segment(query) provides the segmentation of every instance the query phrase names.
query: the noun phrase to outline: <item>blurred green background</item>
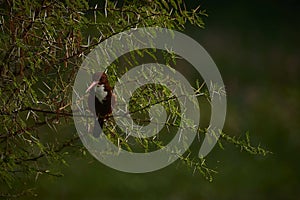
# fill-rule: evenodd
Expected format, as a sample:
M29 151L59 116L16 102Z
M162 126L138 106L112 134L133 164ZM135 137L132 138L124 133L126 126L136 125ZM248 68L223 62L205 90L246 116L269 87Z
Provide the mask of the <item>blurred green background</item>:
M300 177L299 171L300 167L299 155L300 139L299 107L300 95L299 85L300 79L300 21L300 3L296 1L259 0L239 2L235 1L208 0L202 1L202 8L206 9L209 17L205 19L206 26L204 30L193 27L188 27L186 33L198 41L207 50L218 66L225 82L228 99L228 108L226 124L224 130L231 135L244 137L244 133L249 129L251 138L255 144L260 144L274 153L265 157L251 155L240 151L232 145L225 145L225 150L216 147L208 156L208 165L219 172L211 183L205 180L202 176L194 174L186 167L175 163L168 167L155 172L144 174L130 174L116 171L105 166L87 155L86 159L76 155L72 155L68 157L69 166L63 167L64 177L60 178L41 176L32 185L38 194L38 199L150 199L167 199L171 200L194 199L299 199ZM61 131L76 131L73 127L62 127Z

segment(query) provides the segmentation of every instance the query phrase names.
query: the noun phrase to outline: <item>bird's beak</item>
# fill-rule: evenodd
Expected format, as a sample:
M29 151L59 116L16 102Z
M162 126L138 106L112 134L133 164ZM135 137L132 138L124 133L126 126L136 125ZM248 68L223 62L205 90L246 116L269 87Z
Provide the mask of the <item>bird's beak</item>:
M93 81L89 87L87 88L86 93L88 92L94 87L98 84L98 81Z

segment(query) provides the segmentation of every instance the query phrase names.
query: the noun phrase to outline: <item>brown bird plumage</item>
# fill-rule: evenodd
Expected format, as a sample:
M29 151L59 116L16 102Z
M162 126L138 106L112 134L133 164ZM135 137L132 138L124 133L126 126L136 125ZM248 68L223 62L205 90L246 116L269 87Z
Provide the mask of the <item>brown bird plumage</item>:
M99 136L102 132L102 130L104 122L112 112L112 108L114 105L116 100L111 87L108 81L107 75L103 72L96 72L93 76L91 85L90 85L86 91L90 93L88 99L88 105L90 110L95 116L95 122L93 132L94 137L99 137ZM96 123L98 122L101 128L100 130Z

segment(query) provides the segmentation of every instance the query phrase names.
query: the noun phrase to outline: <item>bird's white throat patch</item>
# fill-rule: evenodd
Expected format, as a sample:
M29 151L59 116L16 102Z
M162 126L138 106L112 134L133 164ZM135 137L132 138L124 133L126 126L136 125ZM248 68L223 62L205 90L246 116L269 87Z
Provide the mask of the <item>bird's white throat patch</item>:
M107 95L107 93L104 89L104 85L102 83L101 85L97 85L95 88L95 95L100 102L102 103L103 99L104 101Z

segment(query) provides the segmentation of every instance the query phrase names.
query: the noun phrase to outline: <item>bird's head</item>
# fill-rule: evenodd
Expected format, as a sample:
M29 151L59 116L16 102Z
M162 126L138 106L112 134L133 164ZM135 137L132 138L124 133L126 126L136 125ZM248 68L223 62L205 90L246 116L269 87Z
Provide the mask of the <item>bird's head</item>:
M90 92L92 89L95 93L95 95L101 103L104 99L105 99L108 93L108 90L110 90L110 87L108 81L107 75L103 72L98 72L94 73L92 78L92 82L87 89L86 92Z
M88 92L94 88L98 87L102 85L106 86L107 84L108 86L108 80L107 75L103 72L97 72L93 74L92 78L92 82L87 89L86 92Z

